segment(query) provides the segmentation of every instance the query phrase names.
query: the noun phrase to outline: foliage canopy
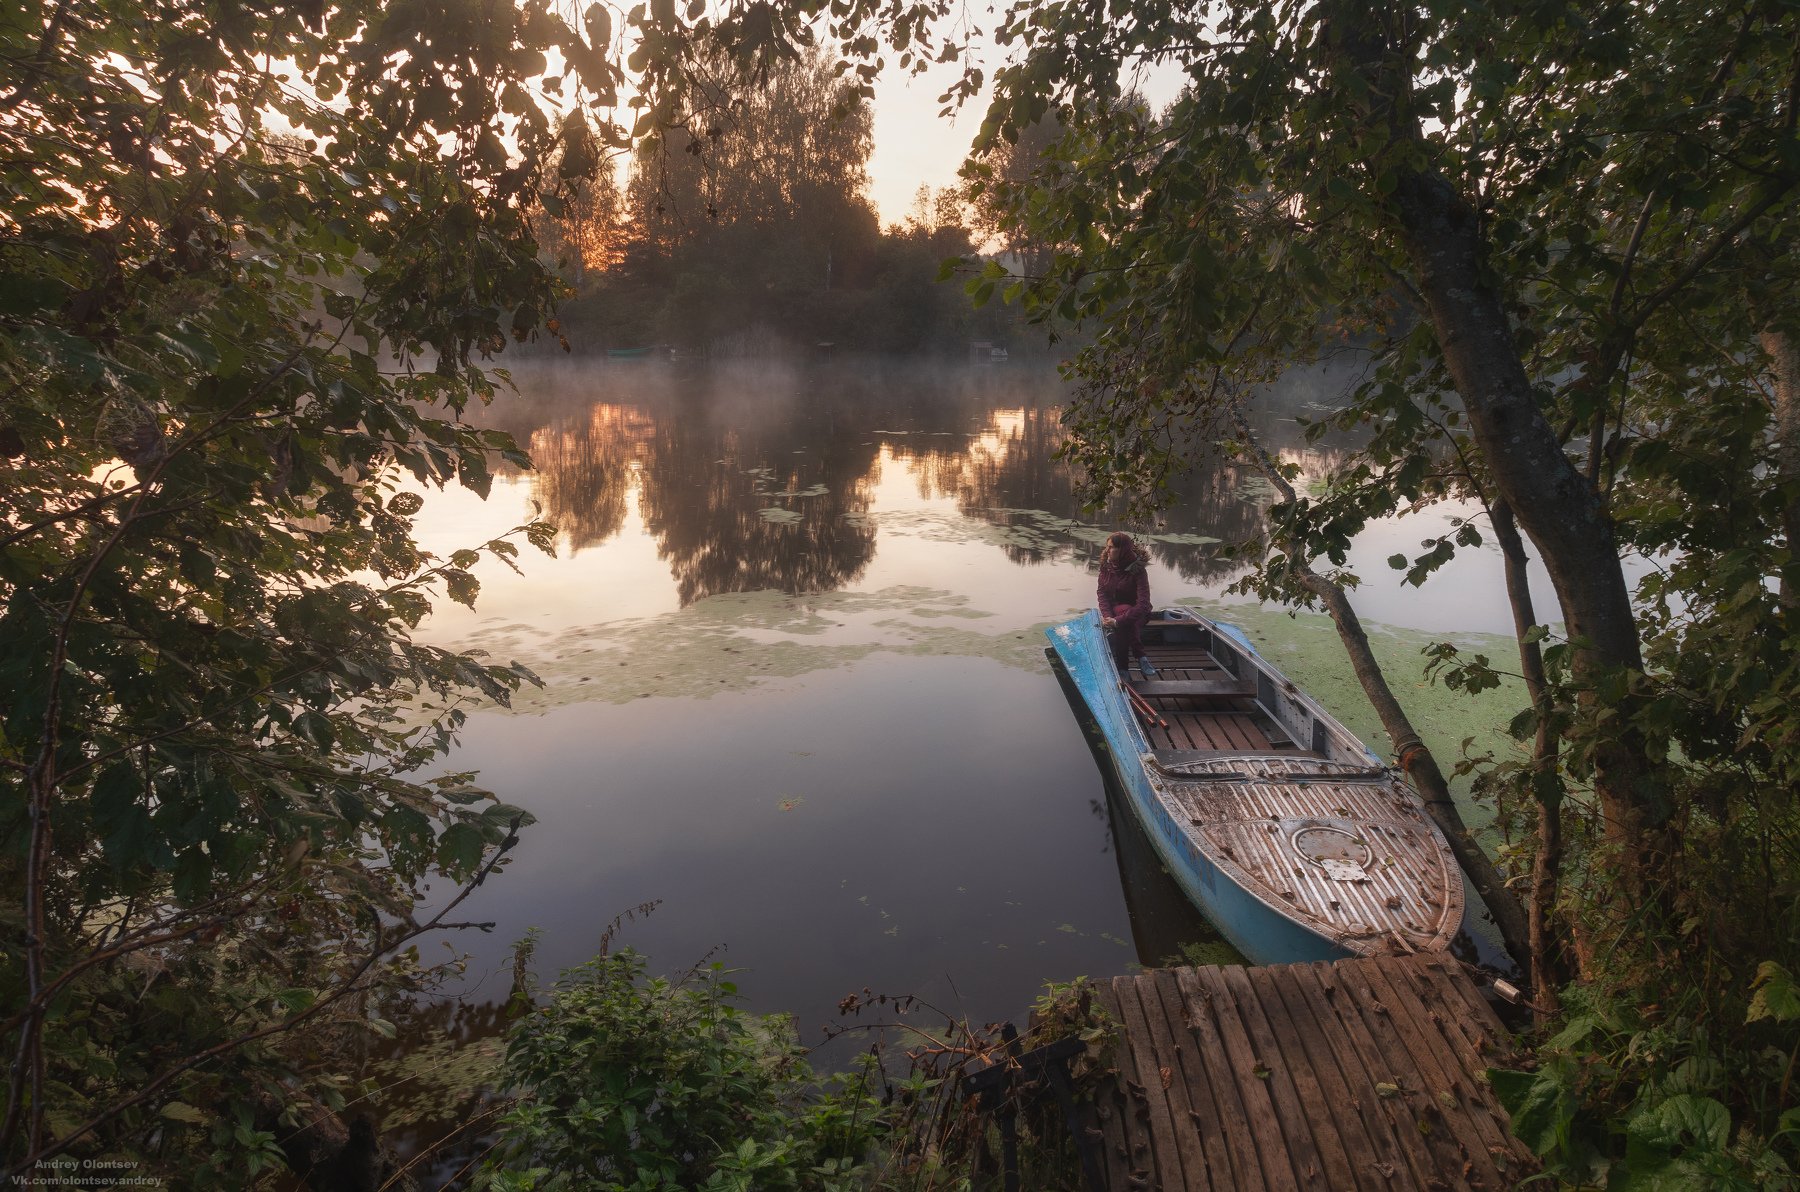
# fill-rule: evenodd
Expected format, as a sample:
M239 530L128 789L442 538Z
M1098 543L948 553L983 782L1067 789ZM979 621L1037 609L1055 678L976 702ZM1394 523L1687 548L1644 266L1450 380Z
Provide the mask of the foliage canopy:
M0 365L0 859L7 875L0 980L6 1027L6 1109L0 1151L14 1172L61 1151L125 1153L186 1180L215 1162L229 1183L280 1159L313 1105L336 1106L350 1090L344 1063L382 1023L383 997L429 980L410 949L420 880L479 881L524 816L457 775L431 772L472 698L502 699L530 674L417 644L410 636L437 593L473 601L477 558L516 556L512 538L434 558L411 541L419 487L456 483L486 494L492 458L527 462L505 436L472 428L460 415L504 380L478 362L544 325L558 292L526 219L540 196L565 189L594 167L561 150L608 133L575 98L608 102L618 74L595 41L546 5L66 3L16 7L0 18ZM571 65L560 79L543 75L552 54ZM548 549L548 527L531 525L523 536Z

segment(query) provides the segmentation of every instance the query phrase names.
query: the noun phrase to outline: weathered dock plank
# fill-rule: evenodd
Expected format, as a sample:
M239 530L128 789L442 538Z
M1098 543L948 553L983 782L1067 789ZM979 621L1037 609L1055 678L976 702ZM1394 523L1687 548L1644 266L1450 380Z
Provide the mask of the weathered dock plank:
M1154 1035L1140 997L1138 980L1123 976L1113 981L1126 1037L1135 1041L1128 1051L1133 1068L1126 1078L1126 1129L1134 1172L1142 1170L1160 1187L1187 1187L1181 1166L1167 1092L1161 1080Z
M1208 1080L1209 1071L1223 1052L1223 1043L1208 1009L1196 1003L1191 995L1191 970L1176 970L1177 993L1182 999L1182 1020L1188 1029L1193 1058L1191 1063L1184 1063L1184 1069L1199 1086L1210 1090L1227 1139L1226 1162L1232 1178L1225 1186L1262 1192L1271 1185L1264 1177L1249 1113L1233 1081ZM1190 1099L1197 1102L1200 1098L1195 1094Z
M1499 1169L1497 1155L1505 1155L1509 1140L1506 1124L1489 1111L1481 1098L1468 1096L1468 1085L1474 1083L1445 1036L1433 1029L1417 997L1389 980L1389 972L1377 965L1370 973L1372 987L1387 1005L1428 1083L1417 1089L1420 1129L1432 1128L1446 1122L1465 1149L1472 1176L1478 1173L1492 1181L1490 1186L1505 1187L1509 1183Z
M1178 1143L1181 1148L1184 1169L1196 1187L1195 1173L1205 1174L1205 1187L1226 1192L1239 1186L1234 1180L1226 1154L1209 1155L1202 1139L1222 1133L1218 1109L1202 1083L1196 1080L1201 1071L1196 1068L1195 1049L1187 1027L1182 995L1173 974L1167 970L1157 970L1147 974L1159 997L1163 1015L1168 1028L1171 1052L1172 1100L1176 1102Z
M1276 1066L1269 1079L1291 1085L1298 1103L1299 1115L1311 1125L1326 1188L1351 1190L1357 1183L1356 1169L1330 1103L1324 1094L1321 1074L1307 1058L1298 1024L1282 1017L1285 1006L1276 987L1278 979L1266 970L1254 968L1234 968L1223 970L1228 983L1233 983L1255 1031L1259 1030L1270 1039L1271 1065Z
M1289 1192L1302 1186L1290 1157L1292 1148L1281 1145L1280 1117L1267 1084L1254 1075L1260 1062L1230 998L1223 1001L1202 975L1215 975L1216 968L1183 969L1177 977L1188 996L1188 1005L1197 1020L1206 1022L1219 1047L1204 1054L1209 1078L1216 1085L1233 1088L1248 1120L1250 1134L1266 1186L1279 1192Z
M1383 1121L1414 1176L1411 1182L1396 1176L1396 1187L1411 1188L1428 1184L1437 1168L1454 1162L1454 1154L1431 1154L1431 1146L1423 1145L1405 1105L1397 1099L1381 1096L1382 1084L1398 1088L1402 1073L1395 1056L1378 1043L1353 1003L1338 1001L1346 996L1336 982L1328 964L1294 966L1290 971L1291 978L1303 988L1310 986L1318 992L1312 1003L1321 1009L1321 1028L1347 1045L1351 1058L1350 1087L1360 1106L1367 1106Z
M1294 1028L1308 1063L1319 1079L1324 1096L1328 1099L1357 1174L1357 1187L1372 1192L1384 1192L1397 1186L1394 1173L1408 1166L1396 1143L1393 1127L1367 1097L1352 1092L1363 1073L1350 1044L1341 1031L1324 1029L1331 1014L1316 983L1308 980L1311 971L1303 966L1292 971L1290 980L1269 980Z
M1121 1026L1115 1079L1104 1088L1095 1107L1109 1154L1106 1169L1110 1192L1251 1189L1277 1192L1349 1189L1494 1192L1512 1186L1536 1169L1528 1150L1515 1139L1481 1072L1506 1060L1506 1032L1456 960L1429 952L1304 965L1161 970L1117 978L1099 987L1099 1001Z
M1360 1013L1377 1041L1395 1057L1395 1089L1386 1098L1404 1107L1417 1134L1439 1151L1440 1180L1446 1167L1461 1173L1471 1188L1494 1188L1492 1172L1482 1169L1477 1159L1485 1156L1485 1145L1476 1126L1461 1114L1442 1115L1433 1100L1448 1082L1437 1054L1418 1033L1410 1019L1394 1002L1394 998L1381 981L1380 966L1365 965L1337 973L1342 994Z

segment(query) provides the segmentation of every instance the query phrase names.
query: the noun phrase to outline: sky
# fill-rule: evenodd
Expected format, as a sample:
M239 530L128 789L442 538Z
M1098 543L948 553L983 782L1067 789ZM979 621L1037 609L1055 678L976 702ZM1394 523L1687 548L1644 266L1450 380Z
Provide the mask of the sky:
M960 65L942 64L914 77L890 67L875 80L873 148L869 164L870 193L883 227L903 221L921 184L937 189L956 184L958 170L982 122L986 107L986 95L963 106L950 118L941 117L939 97L960 74ZM1157 110L1173 100L1185 79L1178 67L1163 66L1146 69L1133 83ZM999 63L990 59L986 64L991 68Z
M873 149L869 164L871 195L883 226L903 221L921 184L939 189L956 183L958 170L980 126L985 105L981 100L965 105L951 118L939 117L939 97L960 72L957 66L946 64L914 77L890 69L877 78L874 104Z

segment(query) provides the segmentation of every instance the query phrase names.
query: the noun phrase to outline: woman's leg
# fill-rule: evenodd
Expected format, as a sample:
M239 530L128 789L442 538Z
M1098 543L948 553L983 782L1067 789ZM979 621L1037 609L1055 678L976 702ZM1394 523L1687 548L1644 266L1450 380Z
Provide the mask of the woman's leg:
M1122 672L1126 670L1132 657L1141 655L1143 651L1139 634L1139 625L1129 616L1133 610L1131 605L1116 605L1114 609L1115 627L1110 636L1110 643L1116 667Z

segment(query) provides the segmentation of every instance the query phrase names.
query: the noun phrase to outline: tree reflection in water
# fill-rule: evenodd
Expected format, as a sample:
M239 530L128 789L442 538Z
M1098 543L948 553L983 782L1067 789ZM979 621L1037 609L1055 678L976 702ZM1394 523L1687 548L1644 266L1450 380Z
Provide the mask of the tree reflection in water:
M875 554L876 530L869 516L876 449L861 432L847 430L827 396L813 391L798 398L787 414L733 427L722 423L714 406L692 410L658 425L642 480L642 507L647 528L658 539L660 555L669 561L682 606L716 594L768 590L796 593L832 591L857 580Z
M604 542L618 534L625 524L633 465L640 465L656 426L654 418L640 407L607 403L597 403L529 436L528 450L537 468L532 494L542 507L544 517L558 526L572 553Z
M1120 507L1088 512L1079 508L1074 470L1060 458L1062 381L1047 369L880 367L822 362L811 367L760 369L732 366L693 371L649 363L519 368L520 401L497 403L490 415L528 445L538 468L533 495L576 552L619 534L629 521L634 491L643 524L672 570L683 606L716 594L753 591L825 592L855 583L877 551L874 493L884 467L904 467L922 498L950 498L961 516L1006 531L995 539L1010 561L1024 565L1095 556L1107 530L1124 523ZM1193 582L1223 583L1243 568L1243 560L1222 556L1216 544L1255 540L1266 500L1250 471L1215 453L1171 481L1168 507L1152 526L1136 526L1158 561ZM1293 417L1276 407L1262 428L1271 447L1302 467L1302 485L1343 458L1340 448L1303 444Z

